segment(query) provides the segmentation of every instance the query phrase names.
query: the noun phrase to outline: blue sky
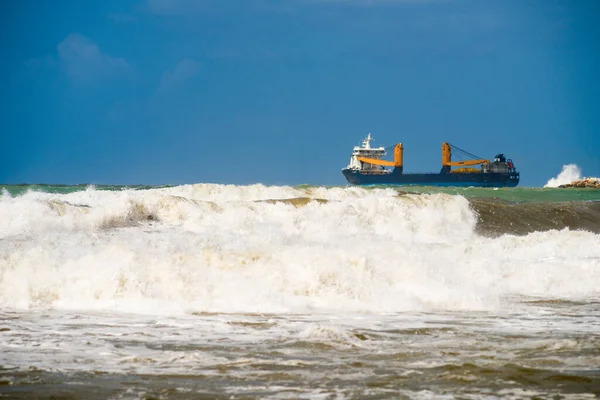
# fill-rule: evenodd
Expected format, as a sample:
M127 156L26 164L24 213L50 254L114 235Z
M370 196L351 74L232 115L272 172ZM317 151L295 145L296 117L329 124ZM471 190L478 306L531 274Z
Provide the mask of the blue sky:
M540 186L560 171L563 164L577 163L585 176L600 176L600 24L600 1L514 0L490 1L468 0L89 0L0 1L2 23L0 27L3 61L0 65L2 105L0 119L0 183L57 183L174 184L208 182L242 184L346 184L340 169L347 165L352 147L371 131L378 145L405 144L405 172L439 171L441 161L441 143L446 140L486 159L501 151L513 159L522 176L521 185Z

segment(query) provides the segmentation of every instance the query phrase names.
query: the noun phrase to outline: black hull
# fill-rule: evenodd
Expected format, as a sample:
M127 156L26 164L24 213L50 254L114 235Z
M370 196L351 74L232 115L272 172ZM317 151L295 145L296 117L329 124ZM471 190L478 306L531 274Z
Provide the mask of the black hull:
M356 185L402 185L437 186L490 187L514 187L518 185L519 181L519 172L501 173L408 173L403 173L398 169L394 169L391 173L381 174L366 173L348 169L341 170L349 183Z

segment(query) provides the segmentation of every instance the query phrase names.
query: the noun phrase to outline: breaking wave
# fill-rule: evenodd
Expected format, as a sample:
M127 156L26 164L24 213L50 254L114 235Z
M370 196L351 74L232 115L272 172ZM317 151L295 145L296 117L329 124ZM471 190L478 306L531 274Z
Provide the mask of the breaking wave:
M28 192L15 198L5 193L0 199L0 308L75 308L157 313L220 312L322 312L334 311L387 312L439 309L491 309L502 306L507 296L535 296L544 299L575 299L599 296L600 279L600 211L598 202L539 204L507 204L444 194L400 194L394 189L324 188L207 185L201 184L149 190L98 191L91 189L67 194Z
M561 172L556 177L549 179L544 188L555 188L561 185L568 184L574 181L581 179L581 170L577 165L573 164L563 165Z

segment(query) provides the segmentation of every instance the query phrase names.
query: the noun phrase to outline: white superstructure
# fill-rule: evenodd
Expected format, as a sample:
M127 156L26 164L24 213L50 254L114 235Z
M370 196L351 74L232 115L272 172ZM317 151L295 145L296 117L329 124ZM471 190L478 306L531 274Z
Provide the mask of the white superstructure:
M373 140L370 133L363 141L361 146L356 146L354 147L350 162L346 169L364 171L368 171L385 173L386 172L390 172L381 166L368 163L358 160L358 157L363 157L373 159L381 159L387 155L384 147L371 148L370 142Z

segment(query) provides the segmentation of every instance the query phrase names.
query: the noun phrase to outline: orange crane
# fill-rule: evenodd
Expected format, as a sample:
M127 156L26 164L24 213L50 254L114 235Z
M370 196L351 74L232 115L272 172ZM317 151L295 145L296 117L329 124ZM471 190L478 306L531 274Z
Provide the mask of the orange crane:
M453 166L470 166L477 165L491 162L487 159L479 159L472 154L458 148L446 142L444 142L442 146L442 166L449 168ZM453 148L472 157L476 158L475 159L459 161L451 161L452 155L452 148Z
M402 143L398 143L395 147L394 152L394 161L389 161L385 160L368 158L364 157L356 157L359 161L376 165L386 166L398 168L403 168L403 147Z
M442 168L450 172L451 167L461 167L472 166L491 162L487 159L481 159L476 156L461 149L446 142L444 142L442 146ZM394 152L394 161L385 160L365 157L356 157L359 161L370 164L403 169L403 147L402 143L398 143L395 147ZM473 159L458 161L452 161L452 149L456 150L460 153L474 158ZM469 170L464 172L474 172ZM460 172L460 170L456 170L456 172Z

